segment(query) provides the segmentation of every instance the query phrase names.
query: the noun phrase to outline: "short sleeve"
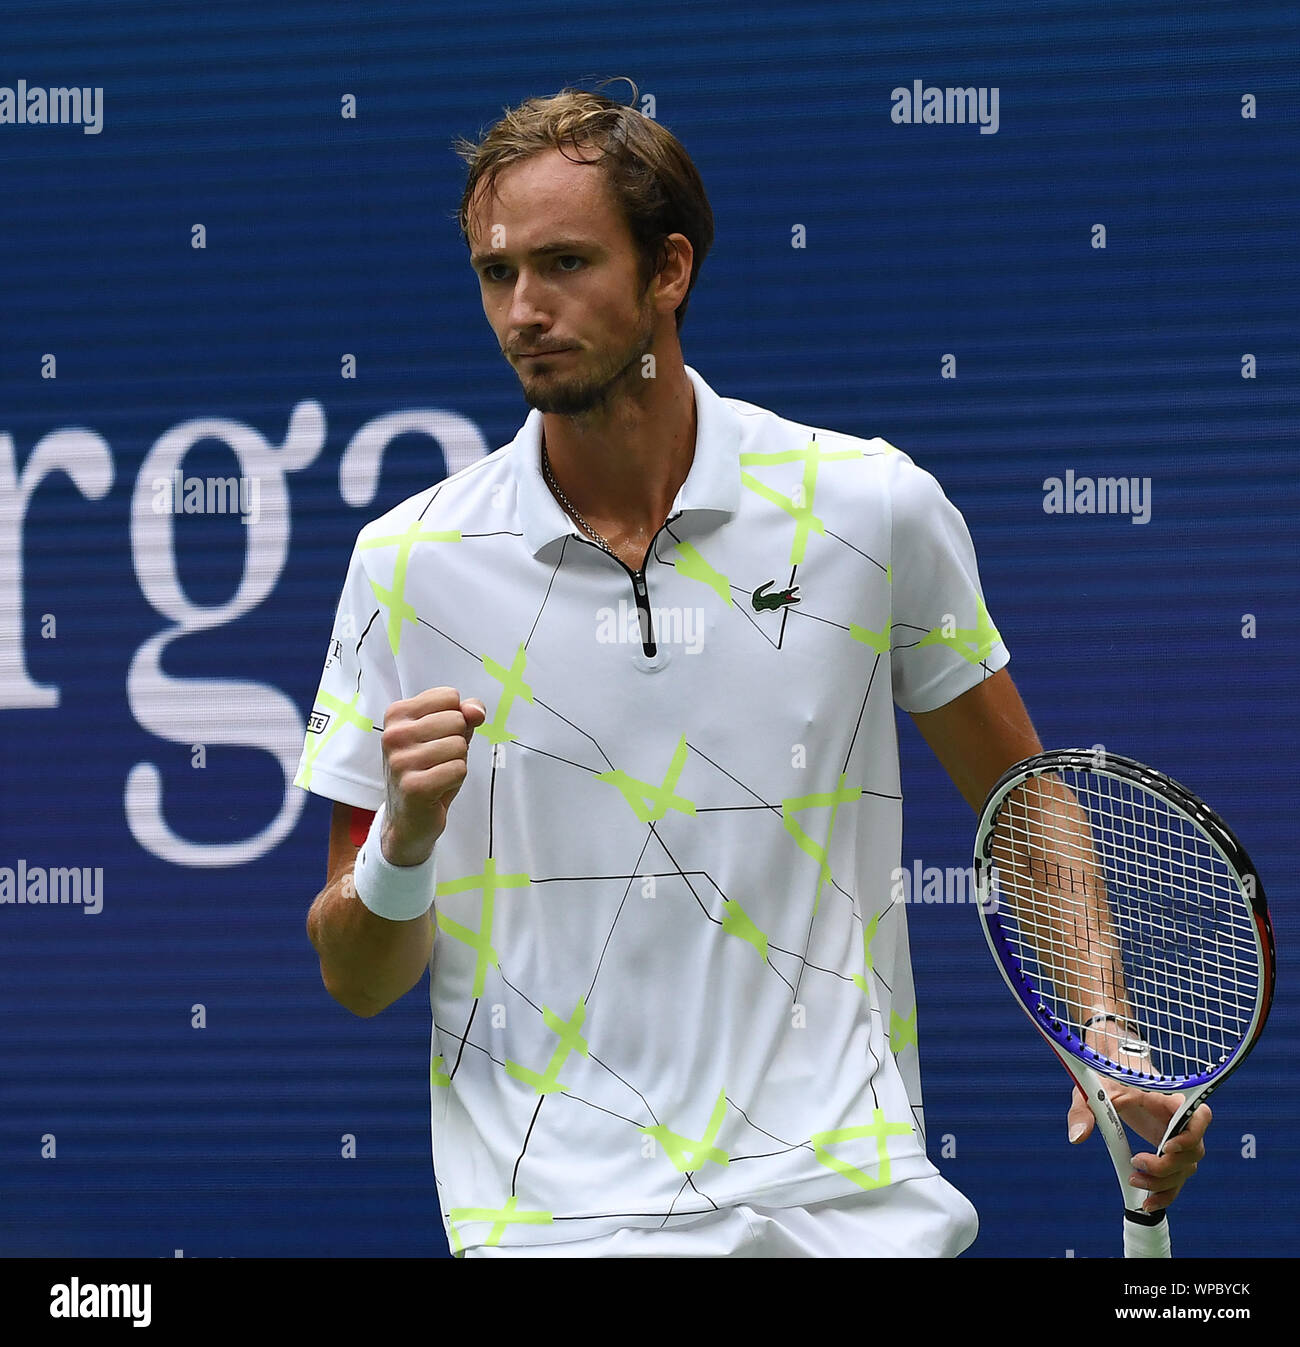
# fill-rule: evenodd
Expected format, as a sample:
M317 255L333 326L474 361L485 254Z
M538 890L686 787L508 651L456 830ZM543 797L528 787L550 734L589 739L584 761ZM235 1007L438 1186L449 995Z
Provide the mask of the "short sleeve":
M891 659L894 702L905 711L919 713L940 708L1006 665L1010 656L985 605L979 580L974 547L963 517L931 474L916 466L905 453L890 454L892 531L891 550Z
M377 810L385 797L381 738L386 708L400 698L399 681L380 607L362 560L362 549L354 549L338 605L321 681L308 722L306 737L294 785L357 808Z

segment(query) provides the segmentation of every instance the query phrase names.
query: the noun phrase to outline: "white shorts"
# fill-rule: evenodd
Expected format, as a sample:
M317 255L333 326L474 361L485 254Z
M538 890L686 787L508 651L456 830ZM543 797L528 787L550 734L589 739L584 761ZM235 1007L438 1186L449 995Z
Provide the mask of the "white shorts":
M938 1174L902 1181L886 1188L801 1207L767 1208L742 1205L723 1208L669 1228L624 1228L602 1236L566 1242L509 1247L481 1245L466 1249L463 1257L827 1257L850 1258L899 1257L954 1257L974 1242L979 1220L971 1202Z

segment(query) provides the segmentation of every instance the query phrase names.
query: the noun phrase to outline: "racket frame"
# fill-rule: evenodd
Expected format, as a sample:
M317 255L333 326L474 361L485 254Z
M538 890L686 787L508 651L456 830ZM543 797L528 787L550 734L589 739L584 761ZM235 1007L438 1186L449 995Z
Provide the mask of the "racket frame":
M1195 1109L1242 1063L1260 1037L1271 1007L1276 979L1275 950L1262 883L1243 846L1217 813L1180 783L1140 762L1108 751L1067 749L1042 752L1012 765L991 788L980 812L974 851L974 869L981 926L997 966L1020 1008L1060 1059L1090 1107L1119 1179L1125 1207L1124 1239L1126 1257L1168 1257L1170 1253L1168 1226L1164 1210L1148 1213L1141 1209L1148 1192L1129 1183L1132 1155L1125 1130L1106 1089L1105 1080L1151 1092L1185 1095L1184 1103L1172 1119L1155 1153L1163 1154L1165 1145L1187 1125ZM1117 1065L1087 1045L1038 1000L1033 985L1009 950L1000 929L995 936L996 893L989 897L996 870L992 856L994 825L1007 794L1030 778L1067 771L1098 773L1150 790L1209 838L1235 873L1250 909L1260 971L1259 995L1239 1045L1209 1071L1186 1077L1150 1075Z

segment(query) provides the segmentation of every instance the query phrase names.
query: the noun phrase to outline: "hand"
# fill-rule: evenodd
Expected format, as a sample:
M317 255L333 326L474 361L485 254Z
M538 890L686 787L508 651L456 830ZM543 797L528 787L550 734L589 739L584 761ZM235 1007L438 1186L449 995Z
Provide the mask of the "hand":
M479 699L462 700L456 688L438 687L392 704L386 710L382 738L386 788L385 824L380 847L389 864L401 866L419 865L427 858L446 827L448 809L467 776L467 749L474 729L486 720L486 709Z
M1184 1130L1168 1142L1163 1156L1142 1152L1133 1156L1134 1172L1128 1180L1134 1187L1150 1190L1142 1209L1151 1213L1166 1208L1175 1200L1184 1183L1196 1170L1205 1153L1203 1137L1213 1117L1207 1104L1201 1104L1192 1114ZM1171 1120L1185 1102L1183 1094L1164 1095L1137 1090L1107 1080L1104 1086L1122 1121L1153 1146L1158 1146ZM1080 1144L1094 1131L1095 1120L1088 1102L1076 1085L1067 1121L1071 1143Z

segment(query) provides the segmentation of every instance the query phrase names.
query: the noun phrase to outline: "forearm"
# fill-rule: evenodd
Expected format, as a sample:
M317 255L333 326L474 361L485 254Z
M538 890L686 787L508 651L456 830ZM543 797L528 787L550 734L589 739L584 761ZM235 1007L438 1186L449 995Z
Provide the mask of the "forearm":
M1126 1039L1130 1012L1120 945L1086 811L1069 787L1053 777L1041 776L1020 784L1002 807L1009 824L994 849L999 881L1008 907L1035 952L1041 971L1055 987L1057 1004L1079 1033L1095 1019L1097 1032L1088 1041L1105 1037L1106 1026Z
M433 913L408 921L392 921L372 913L357 897L350 866L327 885L311 906L307 923L309 937L319 956L322 979L329 994L344 1007L361 1017L373 1016L407 993L419 982L429 961L433 939Z

